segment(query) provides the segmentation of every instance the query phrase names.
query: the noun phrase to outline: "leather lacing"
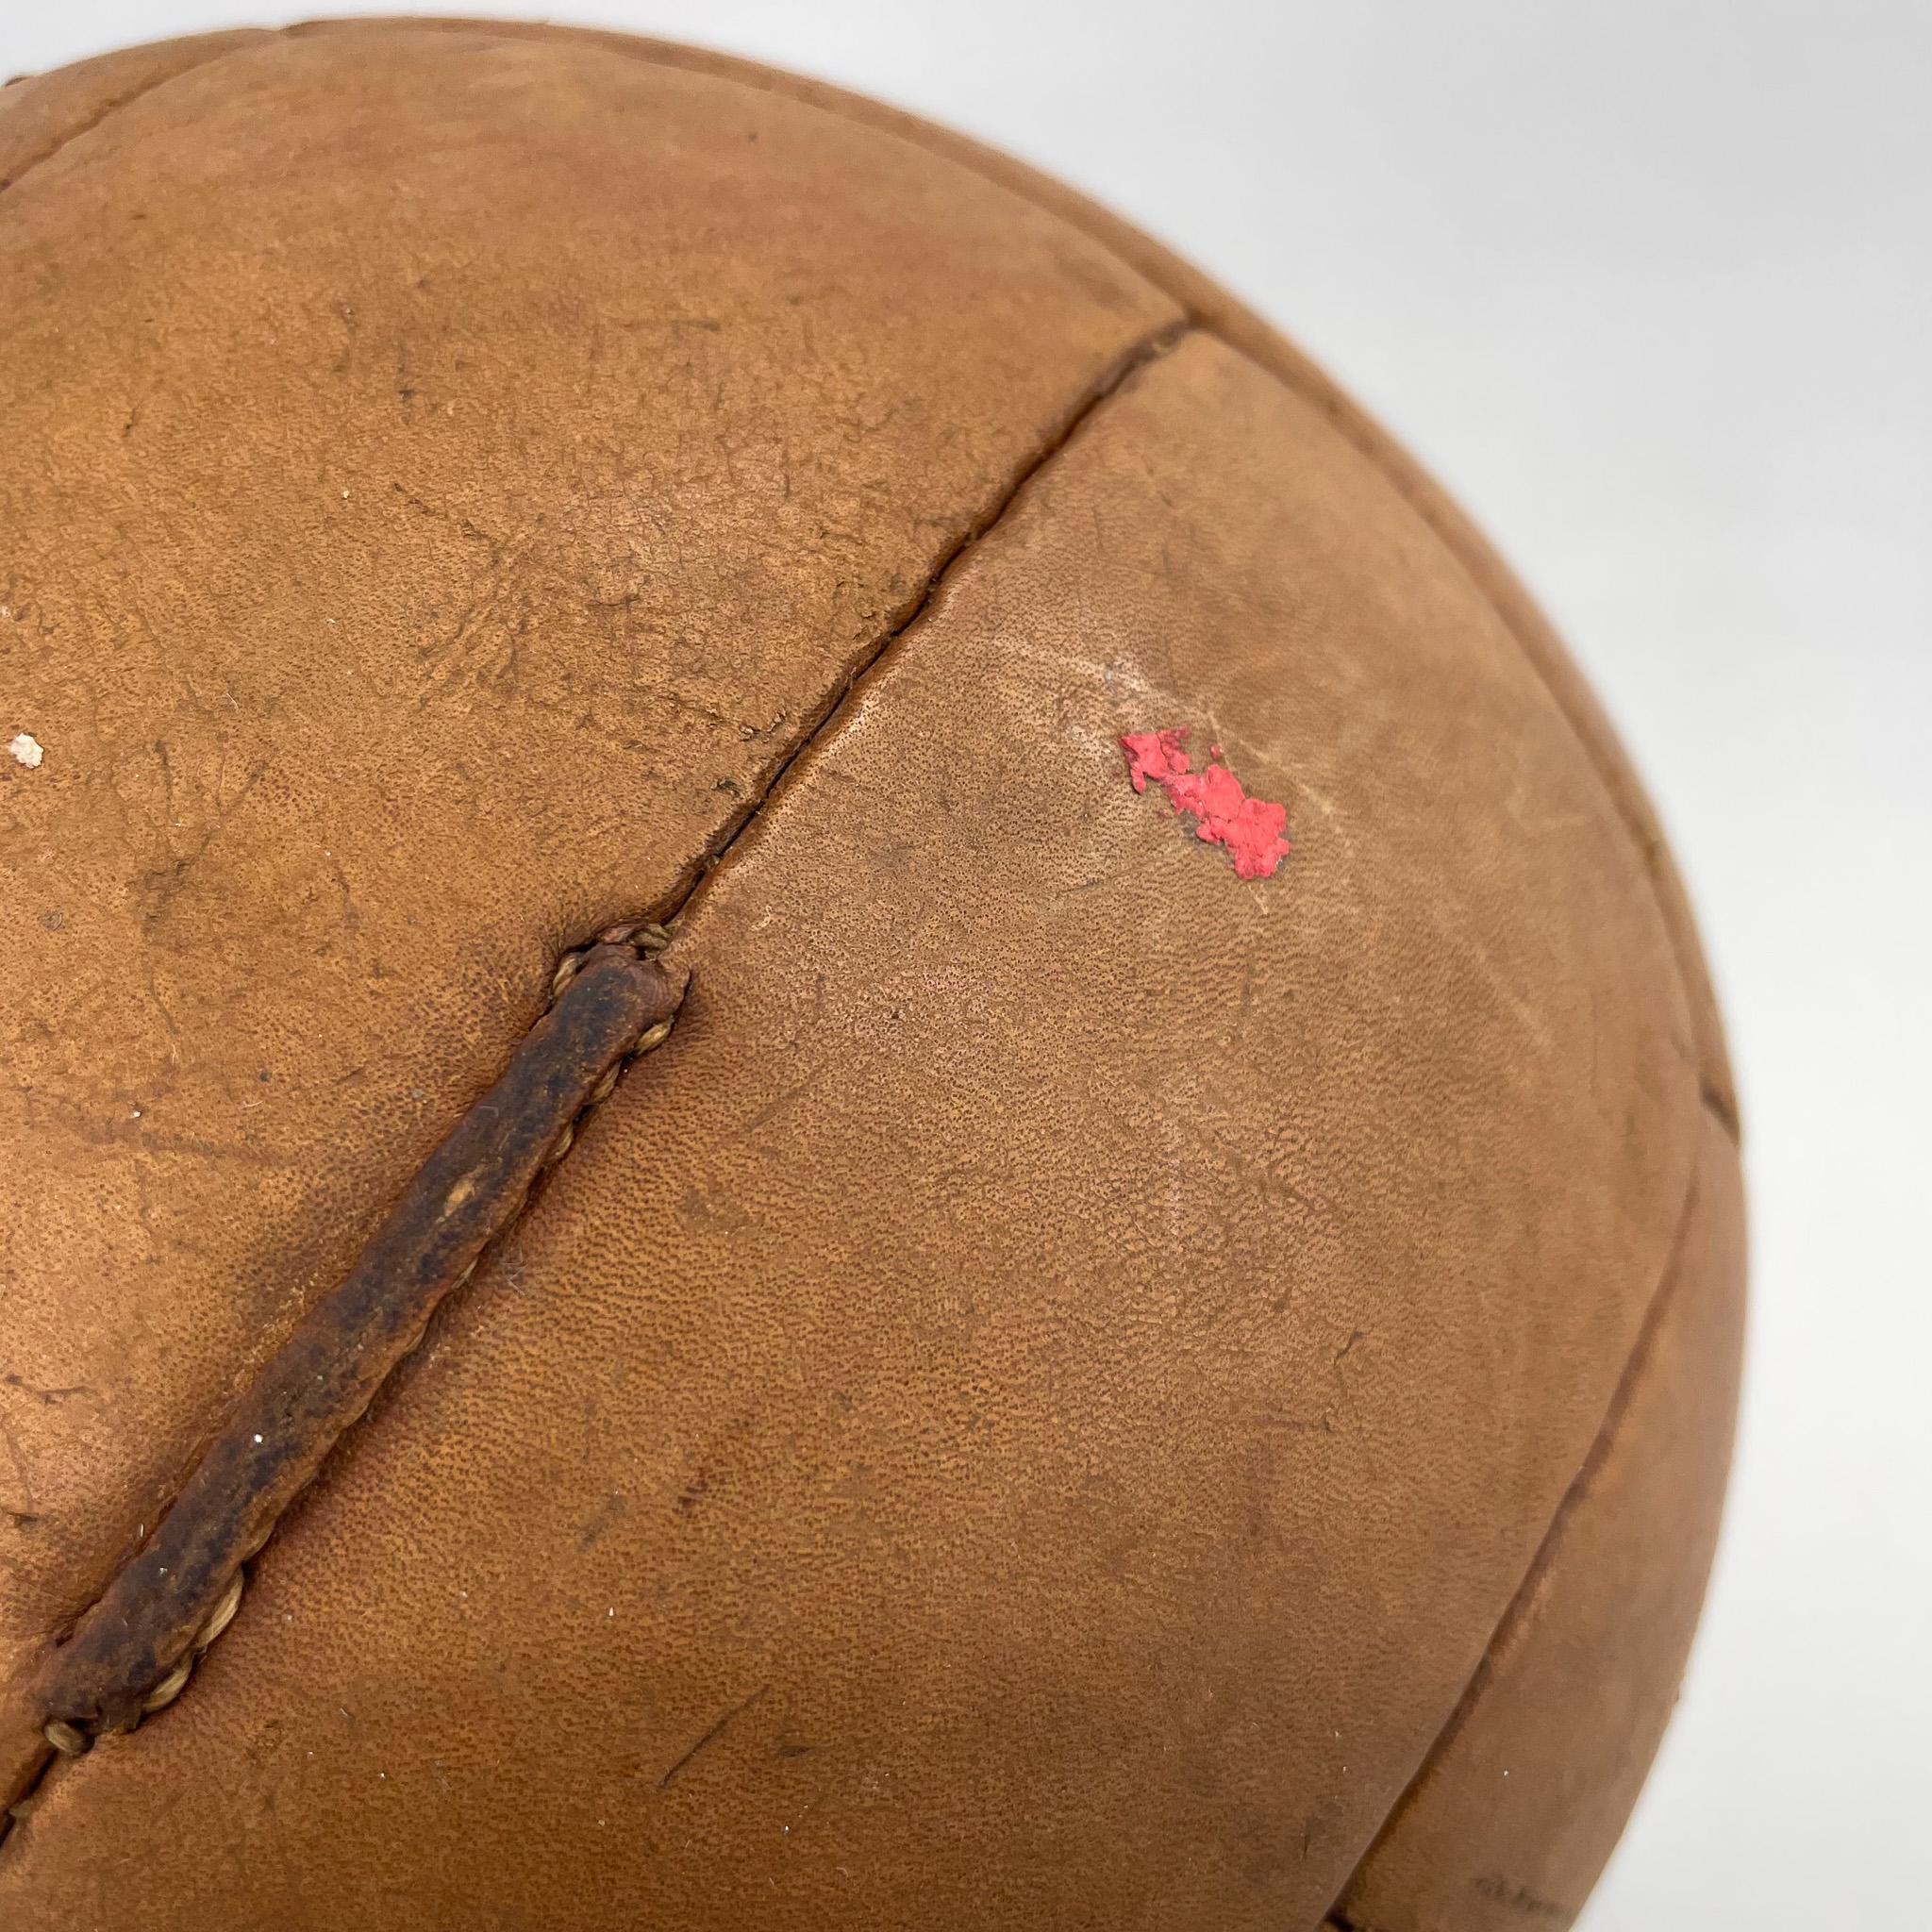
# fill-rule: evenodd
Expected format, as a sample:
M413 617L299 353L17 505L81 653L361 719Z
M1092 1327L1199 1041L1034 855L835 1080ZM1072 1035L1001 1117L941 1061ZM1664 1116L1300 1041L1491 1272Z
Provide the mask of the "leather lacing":
M548 1006L497 1083L429 1158L372 1239L344 1285L300 1322L201 1460L151 1539L47 1662L40 1690L44 1740L62 1757L80 1756L101 1733L129 1730L179 1697L199 1658L234 1620L244 1589L245 1570L288 1507L395 1368L418 1344L433 1308L471 1278L480 1261L520 1216L539 1178L566 1157L587 1114L610 1096L625 1067L669 1038L684 991L684 974L657 962L673 937L663 924L638 923L610 928L563 957L552 978ZM561 1112L562 1124L539 1144L530 1144Z

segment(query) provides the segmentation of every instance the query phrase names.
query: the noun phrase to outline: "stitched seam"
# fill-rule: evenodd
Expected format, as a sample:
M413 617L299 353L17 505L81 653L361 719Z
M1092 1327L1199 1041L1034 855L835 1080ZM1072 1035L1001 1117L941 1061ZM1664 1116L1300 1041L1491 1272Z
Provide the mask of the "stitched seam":
M906 634L919 625L951 575L961 566L971 550L1005 518L1038 475L1067 447L1096 411L1144 369L1172 353L1192 331L1186 322L1166 323L1128 350L1090 388L1061 424L1019 470L990 509L980 515L936 566L905 615L884 631L876 643L854 663L732 824L717 836L695 868L694 876L661 916L666 924L675 926L733 848L774 799L795 763L835 726L855 691Z
M79 125L69 130L0 181L0 195L7 192L30 175L127 108L146 96L250 49L258 42L251 42L214 50L205 57L110 97Z
M678 50L659 44L621 45L622 30L557 26L540 34L504 35L488 21L370 21L349 18L306 22L288 31L306 34L397 28L464 33L493 46L513 47L543 40L588 44L617 58L675 73L695 73L813 109L931 154L1078 233L1182 309L1188 331L1205 335L1257 368L1320 413L1425 525L1512 642L1556 712L1575 739L1617 821L1623 825L1651 892L1688 1015L1696 1026L1690 944L1669 910L1657 858L1662 842L1644 824L1630 787L1622 782L1609 749L1571 708L1487 577L1483 559L1360 432L1371 426L1340 392L1321 393L1291 362L1263 360L1236 345L1169 280L1163 245L1144 237L1154 260L1132 260L1112 238L1080 218L1085 208L1054 207L1028 192L1025 183L1001 179L977 163L972 136L952 136L903 110L888 108L890 126L858 111L867 104L829 83L807 80L810 94L784 88L747 59L693 49L694 61L669 58ZM1741 1139L1736 1104L1720 1091L1701 1053L1697 1055L1700 1101L1737 1146Z
M835 727L854 691L899 640L919 624L947 581L977 542L1002 521L1039 475L1068 446L1097 410L1144 368L1172 352L1190 331L1183 322L1171 322L1140 341L1120 356L1083 392L1059 424L1019 465L998 495L972 523L933 569L903 616L885 629L870 649L856 658L741 811L715 839L662 917L668 925L690 906L739 841L780 793L791 768ZM23 1789L11 1796L12 1810L0 1814L0 1855L18 1811L25 1809L62 1757L83 1748L80 1736L56 1724L47 1752L31 1770ZM655 951L673 936L664 924L639 922L618 932ZM236 1590L194 1644L188 1664L228 1625L241 1593ZM552 1169L568 1154L580 1118L610 1091L607 1081L565 1130L544 1163ZM568 985L590 941L566 953L553 982L553 995ZM508 1236L527 1212L534 1190L491 1238L492 1247ZM160 1704L171 1702L188 1681L188 1668L169 1676Z
M1327 1916L1345 1927L1354 1924L1347 1912L1349 1895L1382 1840L1399 1824L1444 1752L1470 1722L1495 1673L1497 1653L1530 1611L1539 1589L1559 1556L1570 1516L1589 1496L1618 1439L1643 1371L1653 1358L1664 1319L1681 1287L1690 1234L1701 1194L1701 1166L1693 1166L1659 1276L1596 1434L1555 1509L1518 1586L1509 1598L1447 1719L1424 1749L1417 1768L1372 1834Z
M608 1099L631 1061L658 1048L673 1030L684 975L677 974L670 1015L651 1024L627 1044L589 1090L546 1149L538 1158L534 1174L508 1214L490 1230L479 1254L463 1268L436 1302L461 1289L486 1258L507 1240L526 1216L551 1172L567 1157L587 1117ZM239 1609L245 1583L245 1565L257 1552L252 1549L240 1560L215 1606L172 1670L149 1690L140 1708L142 1717L166 1707L182 1692L203 1653L225 1631ZM0 1855L11 1829L60 1758L83 1754L93 1737L62 1718L44 1725L45 1751L38 1757L0 1814ZM608 929L592 941L565 954L554 974L545 1013L552 1011L592 954L624 947L647 959L668 945L670 935L654 923ZM434 1303L404 1352L404 1359L419 1347L437 1311ZM83 1624L125 1571L117 1569L75 1624ZM299 1498L299 1491L282 1506L259 1547ZM381 1392L398 1360L369 1393L369 1404ZM23 1686L30 1695L36 1669L27 1670ZM325 1454L315 1476L329 1460Z

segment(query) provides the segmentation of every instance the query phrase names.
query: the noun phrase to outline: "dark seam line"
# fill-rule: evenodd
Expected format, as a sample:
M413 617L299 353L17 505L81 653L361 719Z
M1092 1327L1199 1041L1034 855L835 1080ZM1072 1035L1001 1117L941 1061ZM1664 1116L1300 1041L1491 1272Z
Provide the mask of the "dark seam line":
M437 1309L518 1223L545 1174L567 1153L584 1118L613 1087L624 1066L670 1034L689 977L625 939L593 945L493 1082L417 1169L339 1285L311 1303L254 1376L140 1552L125 1563L33 1682L50 1742L70 1750L103 1733L130 1729L187 1683L190 1653L206 1649L232 1614L238 1575L424 1335Z
M1741 1149L1741 1126L1739 1109L1726 1095L1707 1078L1701 1078L1699 1086L1699 1103L1724 1131L1736 1151Z
M1573 736L1631 845L1652 897L1687 1010L1694 1019L1689 955L1668 908L1656 858L1663 841L1641 822L1628 788L1618 780L1616 764L1561 697L1528 641L1482 575L1479 554L1471 550L1347 419L1359 418L1361 428L1374 428L1357 404L1339 390L1324 398L1291 366L1274 366L1235 343L1158 273L1162 264L1135 261L1111 238L1078 219L1083 209L1050 207L1020 184L990 175L972 153L958 153L922 136L950 133L901 109L883 108L895 119L891 126L854 110L864 103L833 83L802 77L812 95L774 86L741 56L719 55L720 66L689 61L667 58L676 49L641 39L635 48L618 44L624 30L555 25L548 35L491 32L503 24L487 20L375 20L342 17L298 22L284 32L313 37L375 28L407 28L473 35L492 45L511 48L551 41L567 44L580 38L611 57L673 74L694 74L824 114L833 120L902 142L961 172L1082 236L1146 286L1166 296L1181 312L1180 333L1203 335L1246 362L1317 412L1414 515L1462 574L1521 657L1534 680ZM1698 1070L1701 1099L1736 1147L1742 1144L1738 1107L1718 1091L1701 1058ZM973 136L954 136L971 149L982 146ZM1139 237L1157 252L1167 252L1153 237Z
M1444 1752L1466 1726L1494 1675L1496 1655L1528 1612L1539 1587L1557 1560L1572 1511L1587 1499L1617 1440L1642 1373L1652 1358L1663 1322L1682 1280L1689 1236L1701 1195L1700 1166L1694 1164L1660 1274L1599 1427L1577 1471L1555 1507L1543 1534L1518 1586L1501 1614L1448 1718L1425 1748L1417 1768L1372 1834L1327 1917L1345 1926L1351 1924L1346 1910L1349 1894L1383 1839L1397 1825Z
M244 1569L422 1337L440 1305L520 1223L547 1174L569 1153L585 1117L610 1092L625 1066L670 1034L688 974L652 962L667 938L659 928L608 932L558 967L551 1002L492 1085L413 1174L342 1284L304 1311L175 1491L153 1535L100 1589L67 1638L16 1681L42 1738L0 1815L0 1849L63 1755L83 1752L101 1731L131 1728L181 1692L203 1652L231 1622L243 1591Z
M950 165L1080 235L1182 310L1184 332L1206 336L1257 369L1317 412L1419 520L1461 572L1524 661L1531 675L1574 739L1630 842L1652 895L1688 1011L1691 1009L1692 974L1654 860L1662 841L1638 818L1628 788L1618 780L1617 767L1544 673L1541 662L1477 567L1481 560L1370 443L1354 432L1349 417L1363 417L1360 408L1340 391L1324 398L1291 366L1274 366L1231 341L1158 273L1162 263L1134 261L1113 239L1079 219L1082 209L1052 207L1028 192L1026 184L1000 179L980 166L975 157L921 138L928 131L918 116L887 107L895 123L890 126L855 111L860 97L847 101L837 84L805 77L807 86L834 98L821 98L774 86L741 57L720 55L721 68L666 58L671 49L642 42L635 48L613 44L623 30L558 26L551 37L566 43L581 35L602 53L669 73L699 75L800 106L905 144ZM285 30L292 34L316 35L383 25L465 32L503 47L542 42L544 35L492 33L491 20L372 22L354 17L306 21ZM1742 1142L1739 1111L1709 1080L1709 1068L1698 1066L1703 1100L1736 1146ZM971 148L981 145L973 136L958 136ZM1153 237L1142 237L1155 251L1165 250Z
M216 50L186 66L165 73L107 101L80 125L73 128L0 181L0 195L18 185L23 179L127 108L151 93L250 49L258 43L252 41ZM25 85L49 75L22 76ZM275 38L273 30L263 29L262 39Z
M971 550L1003 520L1038 475L1058 456L1096 411L1143 369L1166 357L1191 332L1185 321L1174 321L1141 340L1119 357L1085 392L1057 428L1020 467L992 505L976 518L937 563L904 615L891 623L870 649L852 662L812 718L733 822L715 838L691 869L690 880L651 916L672 927L692 908L708 879L774 799L797 761L819 743L838 723L853 694L892 647L923 620L947 581Z
M1184 322L1171 322L1128 348L1087 389L1062 421L1019 466L993 502L971 524L934 568L905 616L886 629L873 647L851 666L811 721L732 824L717 838L664 916L673 919L690 906L706 881L714 875L733 846L775 798L794 764L833 728L857 687L902 637L921 621L967 553L1001 522L1035 478L1070 443L1095 412L1142 369L1170 353L1190 333ZM13 1807L25 1807L62 1759L50 1747L13 1801ZM0 1811L0 1856L4 1854L16 1813ZM670 1774L674 1777L717 1733L708 1734ZM721 1730L738 1712L732 1711L716 1729Z

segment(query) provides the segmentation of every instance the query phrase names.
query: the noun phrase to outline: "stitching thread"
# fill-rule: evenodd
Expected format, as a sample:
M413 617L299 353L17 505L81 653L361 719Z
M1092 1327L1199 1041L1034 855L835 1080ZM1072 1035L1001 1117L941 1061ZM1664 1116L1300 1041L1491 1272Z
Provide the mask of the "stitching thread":
M496 1225L480 1253L456 1274L446 1292L455 1293L469 1282L483 1259L516 1227L534 1198L536 1181L565 1158L585 1118L612 1093L623 1073L632 1061L651 1052L668 1038L677 1019L675 1011L646 1028L590 1088L581 1104L537 1160L534 1179ZM142 1719L170 1705L185 1687L199 1657L226 1629L240 1607L246 1570L239 1566L179 1660L144 1696L139 1708ZM546 1012L551 1011L599 948L627 947L645 957L660 952L669 943L671 935L654 923L606 929L596 940L565 955L554 974ZM80 1756L93 1741L91 1733L67 1718L55 1718L42 1727L47 1741L65 1756Z

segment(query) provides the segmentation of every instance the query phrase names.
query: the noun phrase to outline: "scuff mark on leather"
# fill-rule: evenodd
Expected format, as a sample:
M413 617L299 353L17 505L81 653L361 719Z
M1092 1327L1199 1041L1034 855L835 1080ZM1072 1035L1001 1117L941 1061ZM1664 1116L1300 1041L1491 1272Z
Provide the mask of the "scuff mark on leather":
M760 1686L739 1703L729 1707L671 1765L658 1781L658 1789L660 1792L667 1790L691 1764L704 1752L724 1734L736 1720L761 1701L771 1690L770 1682Z
M262 1547L284 1511L420 1338L435 1307L472 1273L484 1249L514 1221L539 1174L568 1147L578 1115L608 1093L625 1059L665 1037L684 995L687 973L652 956L664 935L618 931L566 959L557 977L555 1002L516 1050L505 1072L426 1160L337 1290L307 1313L248 1390L153 1535L44 1664L32 1696L47 1742L71 1754L103 1732L133 1728L160 1690L186 1680L185 1665L232 1607L242 1564Z

